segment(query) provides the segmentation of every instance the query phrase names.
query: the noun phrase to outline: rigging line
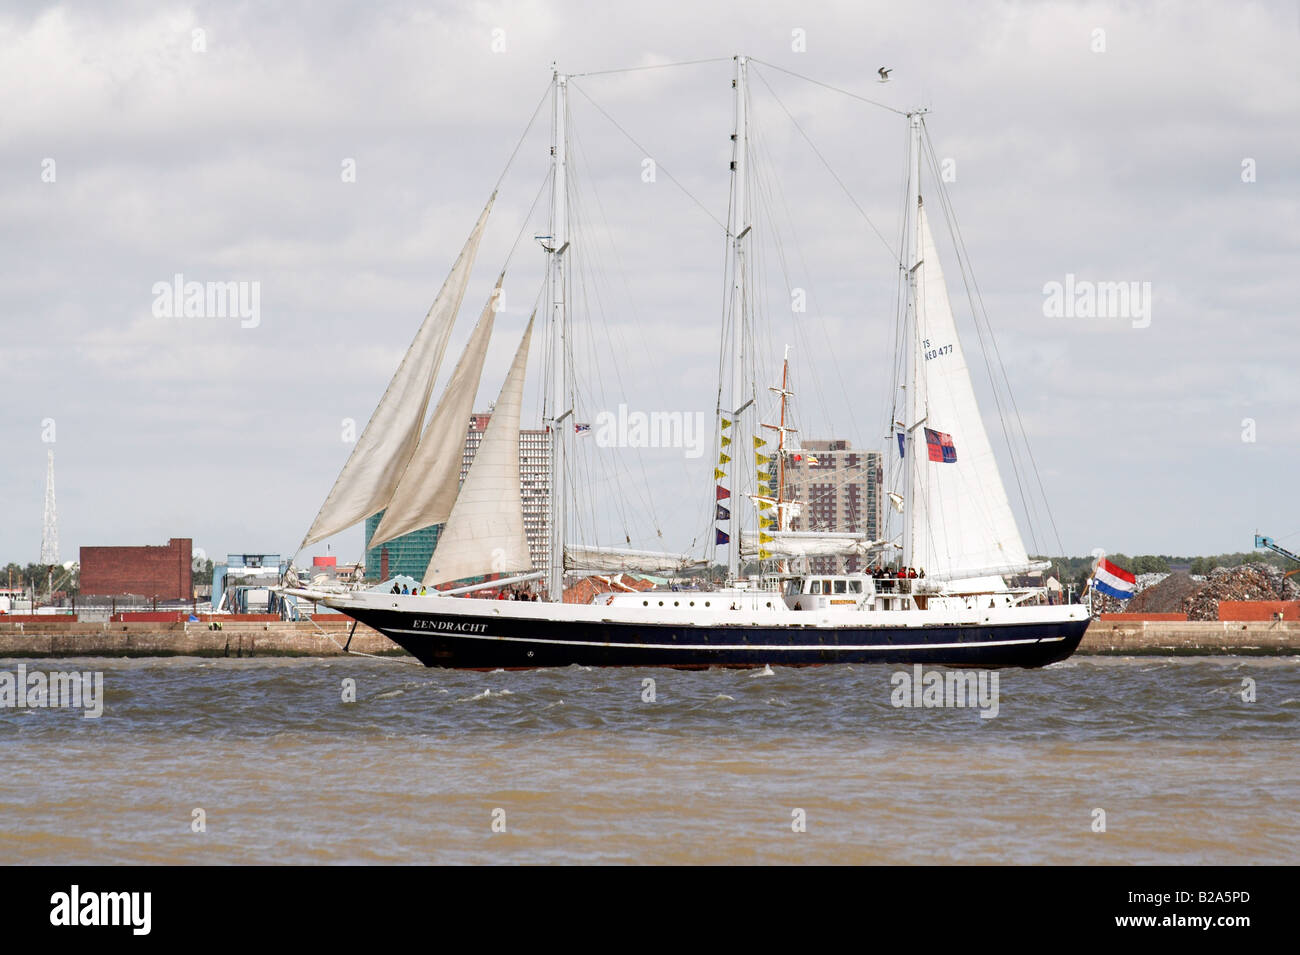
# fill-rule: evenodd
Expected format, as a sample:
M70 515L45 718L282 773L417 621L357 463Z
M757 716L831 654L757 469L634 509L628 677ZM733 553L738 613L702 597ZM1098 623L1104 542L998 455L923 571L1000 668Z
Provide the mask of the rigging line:
M587 100L639 150L646 156L653 156L651 152L644 147L602 107L578 84L570 84L572 88L577 90ZM714 216L703 203L690 192L663 164L656 161L656 169L664 174L716 224L726 233L728 228Z
M874 233L880 240L895 263L901 267L902 264L895 255L893 248L865 211L840 177L831 166L829 162L813 142L808 134L768 83L759 70L755 73L809 146Z
M596 208L599 213L607 243L611 251L626 294L633 329L637 332L643 354L651 357L651 370L654 375L657 395L663 406L667 406L666 396L662 388L662 382L665 378L654 358L656 353L644 336L644 326L637 308L626 268L619 250L612 238L614 234L593 177L591 178L591 192L595 200ZM624 380L621 371L618 367L617 356L611 347L611 357L620 380ZM688 467L683 463L682 468L684 478L689 482L690 476ZM651 515L656 525L656 530L660 530L657 517L651 507ZM621 337L621 342L626 350L626 340ZM584 154L582 162L586 162Z
M543 177L542 182L535 197L524 218L523 223L507 255L503 266L503 270L508 266L522 238L528 229L532 215L536 209L537 205L551 180L551 173L549 169Z
M566 74L569 78L605 75L661 69L730 61L734 57L716 57L704 59L622 68Z
M583 260L591 262L591 292L597 306L594 313L588 305L588 316L598 313L602 324L608 332L610 328L598 278L603 272L598 268L601 251L596 240L595 222L586 213L586 206L579 193L580 223L584 235L591 234L591 241L583 244ZM644 457L638 453L637 458L644 484L642 500L655 530L660 531L661 527L654 507L649 478L646 472ZM606 225L605 238L616 260L620 258L613 243L594 178L590 178L590 191L596 199L596 207ZM618 360L618 354L611 340L612 336L606 335L606 345L615 374L619 381L628 380ZM602 397L608 407L608 400L605 396L603 378L600 374L600 363L593 335L591 345L591 356L596 369ZM585 155L575 136L574 140L576 167L580 168L584 181L588 166ZM584 304L587 300L586 273L582 274ZM624 515L625 537L628 532L627 520Z
M922 127L926 135L925 143L931 171L934 175L941 208L953 234L963 281L972 310L972 316L983 354L1004 436L1022 503L1031 522L1029 528L1033 547L1038 548L1033 522L1037 515L1037 509L1025 492L1020 475L1021 467L1017 462L1017 454L1013 448L1012 435L1006 419L996 377L993 371L976 307L976 295L972 294L973 274L968 275L969 263L964 244L961 240L954 209L943 185L942 178L939 174L938 159L923 122ZM1014 403L1009 380L999 358L999 367L1009 400ZM996 341L985 311L984 325L996 354ZM1028 451L1027 439L1023 432L1023 425L1017 412L1017 422L1021 430L1021 439ZM1043 501L1045 508L1047 504L1045 496ZM1048 507L1049 522L1051 517ZM982 300L979 307L983 309Z
M795 77L836 92L902 116L907 116L906 112L852 92L792 71L772 63L752 57L748 59L752 63L759 63Z
M791 212L779 179L773 175L763 191L774 194L789 226L796 255L803 273L812 279L812 274L805 258ZM849 391L843 377L839 361L824 324L818 323L825 346L826 352L840 389L840 394L847 398ZM769 216L772 220L772 233L783 273L789 287L790 281L784 245L776 228L775 217L770 211ZM863 440L861 428L852 403L847 408L854 439L861 444ZM812 379L829 425L831 418L819 377ZM810 284L808 295L812 302L814 313L820 316L825 316L814 290L815 281ZM771 158L764 138L759 144L763 155ZM816 354L815 350L811 350L809 355Z
M551 80L547 85L529 121L511 153L493 189L494 195L500 187L522 145L538 116L542 107L549 98L555 81Z

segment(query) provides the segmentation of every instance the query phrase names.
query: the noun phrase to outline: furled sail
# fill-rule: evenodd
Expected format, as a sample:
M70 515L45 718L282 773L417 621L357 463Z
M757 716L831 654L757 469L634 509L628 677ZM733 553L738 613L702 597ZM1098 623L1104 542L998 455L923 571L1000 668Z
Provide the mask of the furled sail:
M379 524L368 545L372 548L406 533L445 522L450 514L456 497L464 454L465 437L480 379L494 322L496 304L505 273L499 278L425 431L399 479Z
M565 547L565 569L605 572L642 572L647 573L670 572L681 572L691 568L705 565L707 560L689 555L655 551L578 545Z
M299 549L349 528L386 507L407 464L417 446L433 388L465 291L495 194L493 193L387 388L304 539Z
M753 532L742 532L742 553L747 560L757 557L760 548L774 556L789 557L864 556L881 549L887 542L883 540L869 540L865 534L850 533L792 532L764 533L761 538Z
M947 579L979 575L987 567L1026 568L1029 562L975 398L967 363L959 340L940 261L924 208L919 211L919 267L914 344L919 408L915 439L910 446L918 456L912 470L916 480L906 503L912 523L912 564L934 578ZM924 428L938 434L929 442Z
M489 573L509 573L533 570L523 518L519 456L520 415L533 323L530 318L490 419L422 581L427 586Z

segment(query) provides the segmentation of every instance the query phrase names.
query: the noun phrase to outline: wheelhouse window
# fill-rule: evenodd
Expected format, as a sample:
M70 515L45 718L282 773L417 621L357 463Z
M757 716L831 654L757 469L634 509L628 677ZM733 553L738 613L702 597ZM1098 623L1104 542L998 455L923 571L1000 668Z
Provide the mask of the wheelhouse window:
M822 594L822 582L818 580L814 580L811 584L810 591L811 594Z
M834 583L834 592L837 594L844 594L848 592L847 589L848 582L844 580L836 580Z

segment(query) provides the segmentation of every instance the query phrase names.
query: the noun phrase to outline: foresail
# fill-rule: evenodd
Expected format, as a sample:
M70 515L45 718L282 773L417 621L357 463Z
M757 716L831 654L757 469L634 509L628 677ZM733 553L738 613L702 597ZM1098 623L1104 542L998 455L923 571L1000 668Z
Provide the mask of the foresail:
M303 541L299 550L359 523L386 506L419 441L430 398L454 322L460 308L484 228L496 194L488 202L388 386Z
M975 398L967 363L960 343L936 246L923 207L919 217L921 241L915 340L920 419L913 443L917 458L913 470L917 480L907 504L913 523L912 564L936 578L953 578L991 567L1019 567L1029 562ZM926 428L936 434L927 442Z
M523 517L519 457L520 414L533 322L531 317L486 428L423 579L427 586L489 573L510 573L532 570Z
M565 548L565 569L610 572L676 573L706 564L706 560L688 555L665 552L579 545Z
M384 515L367 546L372 548L409 532L445 522L450 514L456 497L463 458L467 427L478 388L494 322L496 304L505 273L498 280L458 363L414 453L410 457L386 506Z

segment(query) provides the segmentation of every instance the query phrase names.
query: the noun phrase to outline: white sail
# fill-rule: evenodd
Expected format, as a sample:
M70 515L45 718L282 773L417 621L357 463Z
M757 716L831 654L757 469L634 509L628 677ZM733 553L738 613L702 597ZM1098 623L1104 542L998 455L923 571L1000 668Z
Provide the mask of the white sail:
M912 564L937 580L983 575L985 568L1021 568L1030 565L975 398L967 363L958 335L941 266L924 207L919 214L919 264L915 343L918 420L915 435L914 485L906 503L912 525ZM950 463L929 460L925 427L950 436L957 460Z
M452 327L461 305L486 221L495 198L493 193L382 397L304 539L299 549L349 528L386 507L407 464L417 446L435 380L443 358Z
M565 551L565 569L605 572L678 572L705 565L707 560L689 555L655 551L591 546L566 546Z
M865 534L854 533L788 532L764 533L761 542L758 534L746 531L742 533L742 553L747 560L758 556L759 547L774 556L791 557L852 556L866 556L882 548L887 542L883 540L869 540Z
M510 573L533 570L524 524L519 463L519 439L522 398L533 325L530 318L486 429L439 540L422 582L427 586L489 573Z
M456 497L464 453L466 431L480 380L494 321L496 305L504 274L499 278L423 435L401 474L381 520L368 545L372 548L406 533L445 522L449 517Z

